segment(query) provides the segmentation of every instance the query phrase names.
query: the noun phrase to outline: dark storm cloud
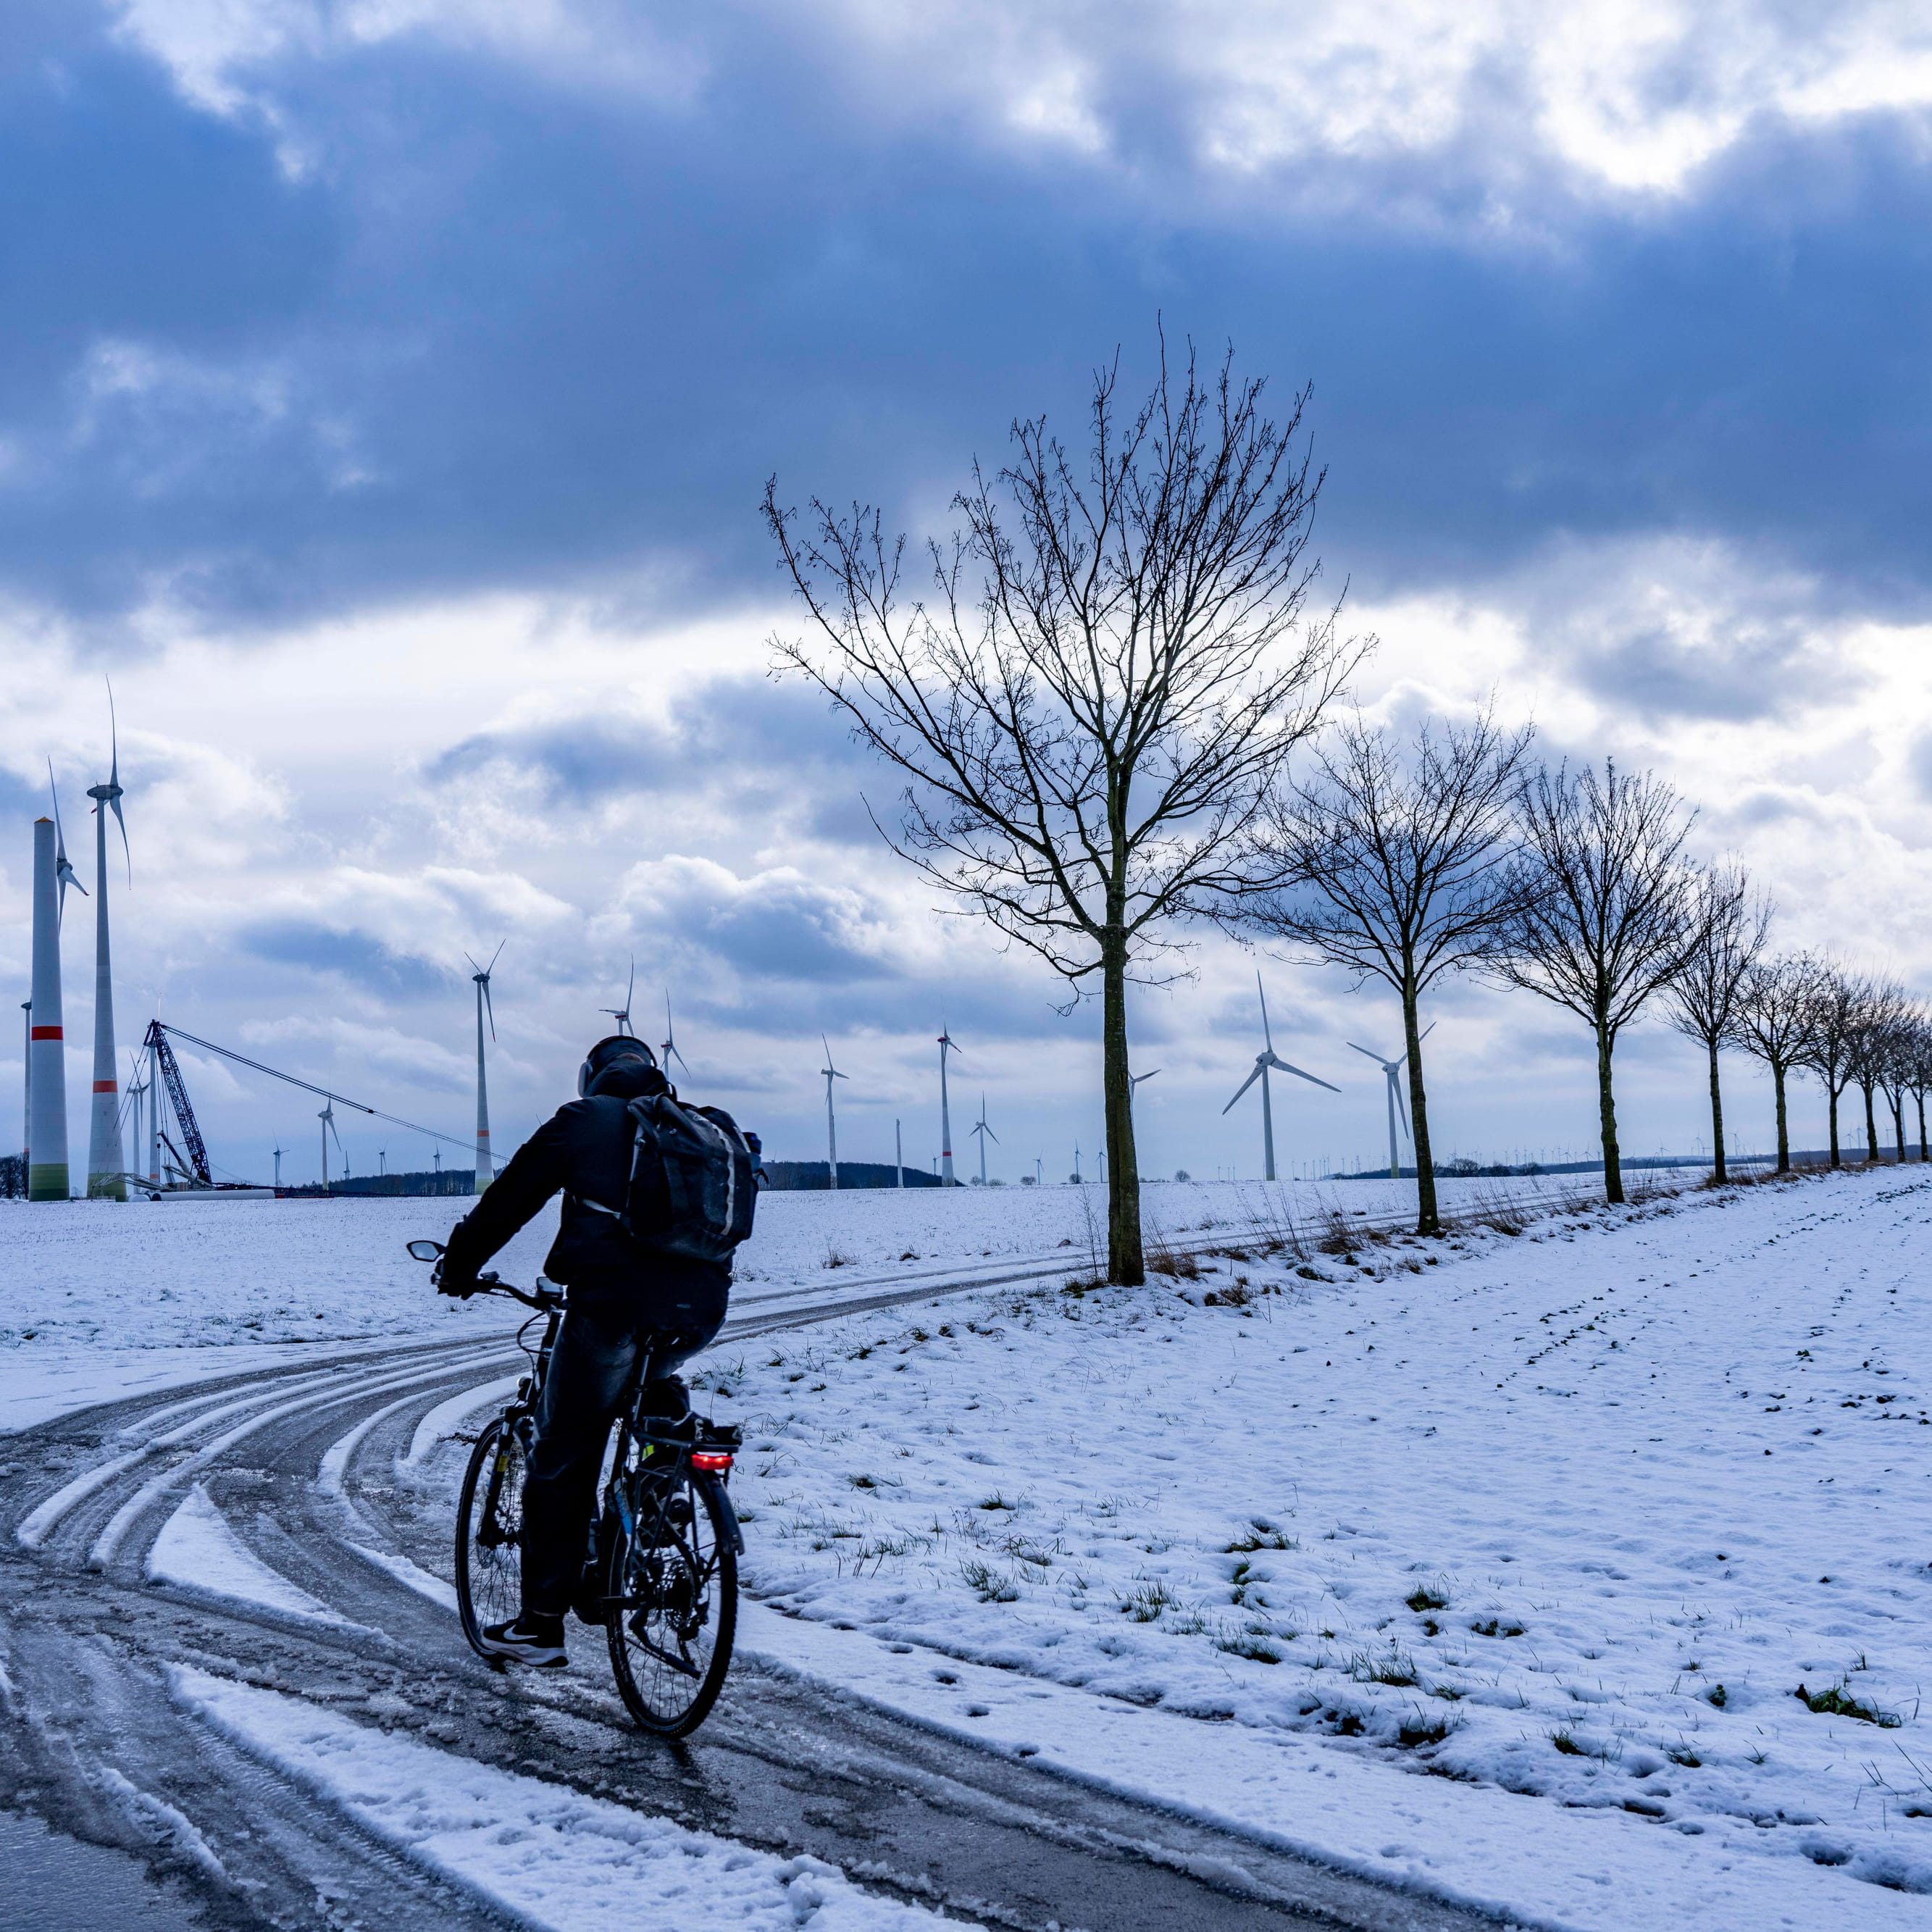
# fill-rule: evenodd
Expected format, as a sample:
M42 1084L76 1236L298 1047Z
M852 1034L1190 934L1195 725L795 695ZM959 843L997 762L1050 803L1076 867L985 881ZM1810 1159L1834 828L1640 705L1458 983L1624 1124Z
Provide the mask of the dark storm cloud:
M1840 702L1853 694L1857 684L1844 668L1813 649L1802 622L1775 626L1771 634L1753 626L1742 635L1689 641L1650 628L1580 650L1572 662L1579 682L1610 707L1630 711L1648 722L1671 716L1744 723L1784 714L1829 692Z
M584 806L639 794L704 800L738 824L764 818L836 843L878 842L879 835L866 809L866 798L888 814L903 786L887 768L855 745L823 697L798 682L745 677L718 680L681 695L665 719L614 718L599 712L475 735L440 755L427 770L431 782L446 782L502 763L538 777L549 802Z
M928 116L862 114L806 33L717 32L701 91L672 106L556 84L539 65L471 57L415 35L272 73L276 115L216 118L77 9L44 12L0 98L0 583L97 625L160 595L236 626L423 594L596 579L647 610L764 598L775 580L754 506L770 470L787 492L931 502L976 453L998 458L1013 412L1048 408L1076 431L1086 369L1120 340L1144 373L1155 314L1291 384L1315 378L1317 451L1334 465L1322 544L1365 590L1475 580L1534 554L1554 535L1690 530L1760 544L1820 574L1842 607L1916 608L1926 589L1932 405L1922 376L1932 269L1926 170L1899 123L1876 116L1797 134L1769 122L1678 201L1633 218L1579 201L1543 241L1508 246L1381 219L1353 187L1335 212L1282 214L1209 196L1184 220L1189 148L1177 115L1148 116L1132 158L1178 184L1163 210L1058 151L1028 163ZM1420 194L1436 157L1389 164L1388 205ZM278 162L278 125L314 152L305 173ZM1147 79L1124 70L1108 83L1123 123ZM1659 697L1696 712L1714 698L1694 678Z
M361 988L392 998L411 998L447 992L453 982L449 974L426 962L400 953L368 935L295 918L260 922L236 934L237 946L260 961L343 977Z

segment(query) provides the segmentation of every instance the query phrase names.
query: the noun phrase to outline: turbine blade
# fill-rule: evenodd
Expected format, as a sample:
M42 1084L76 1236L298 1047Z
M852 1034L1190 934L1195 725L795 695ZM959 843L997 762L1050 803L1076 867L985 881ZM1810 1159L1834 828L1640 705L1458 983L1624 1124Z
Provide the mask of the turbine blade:
M504 941L500 943L499 946L493 954L488 971L494 972L494 967L508 941L506 938Z
M625 1006L625 1014L628 1018L632 1001L634 988L634 956L631 958Z
M1341 1090L1331 1084L1271 1054L1268 1063L1279 1070L1293 1074L1329 1090L1339 1093Z
M988 1126L986 1127L986 1131L988 1136L996 1144L999 1144L999 1136Z
M1258 1060L1247 1078L1222 1110L1225 1115L1261 1076L1264 1069L1263 1063Z
M486 975L482 981L482 986L493 1043L496 1040L494 1021L494 1005L489 977Z
M1428 1028L1425 1028L1418 1037L1419 1040L1426 1039L1435 1029L1436 1023L1432 1022Z
M1269 1050L1272 1052L1272 1042L1264 992L1258 969L1257 974L1257 986L1264 1024L1264 1042Z
M131 887L131 853L120 798L116 795L110 799L110 802L123 837L124 859L126 862L128 884Z
M1354 1050L1362 1053L1385 1068L1389 1063L1382 1056L1352 1041L1345 1042Z
M1413 1143L1414 1136L1409 1122L1406 1100L1400 1082L1391 1075L1391 1084L1398 1113L1404 1132Z
M110 678L104 677L110 708L110 738L111 754L110 784L118 784L118 724Z

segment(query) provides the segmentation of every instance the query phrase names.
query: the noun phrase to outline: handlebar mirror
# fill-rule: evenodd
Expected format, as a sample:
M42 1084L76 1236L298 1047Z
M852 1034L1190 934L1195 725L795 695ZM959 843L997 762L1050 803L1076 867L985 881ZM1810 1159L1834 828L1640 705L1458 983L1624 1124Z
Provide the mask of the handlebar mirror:
M406 1250L412 1258L421 1262L432 1262L440 1258L446 1251L443 1244L430 1239L417 1239L406 1244Z

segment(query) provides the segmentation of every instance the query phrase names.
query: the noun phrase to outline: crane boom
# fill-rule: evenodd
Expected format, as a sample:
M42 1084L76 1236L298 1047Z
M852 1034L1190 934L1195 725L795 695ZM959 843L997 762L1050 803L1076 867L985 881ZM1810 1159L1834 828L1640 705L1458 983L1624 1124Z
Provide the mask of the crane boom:
M214 1185L206 1148L178 1064L167 1040L166 1030L158 1019L152 1022L145 1042L154 1052L199 1186L211 1187Z

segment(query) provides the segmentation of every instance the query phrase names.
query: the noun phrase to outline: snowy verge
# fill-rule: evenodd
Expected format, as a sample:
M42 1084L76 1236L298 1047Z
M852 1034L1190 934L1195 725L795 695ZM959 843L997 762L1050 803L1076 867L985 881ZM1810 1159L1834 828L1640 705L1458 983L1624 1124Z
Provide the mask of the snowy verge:
M1703 1858L1694 1842L1623 1811L1570 1810L1532 1817L1520 1798L1498 1805L1494 1793L1336 1752L1315 1739L1200 1722L899 1645L885 1646L864 1633L780 1614L749 1600L741 1606L739 1649L772 1669L853 1696L886 1713L1099 1788L1378 1882L1522 1922L1604 1932L1681 1922L1722 1932L1834 1923L1846 1904L1842 1879L1819 1868ZM1858 1897L1858 1923L1875 1932L1926 1925L1924 1901L1886 1892Z
M674 1926L694 1932L912 1932L944 1922L929 1912L860 1892L835 1868L808 1857L780 1858L533 1778L509 1773L356 1723L294 1698L176 1666L170 1676L177 1700L257 1757L284 1772L413 1860L531 1926L568 1932L605 1925Z
M1149 1709L1217 1742L1202 1761L1290 1737L1346 1779L1360 1766L1405 1784L1437 1823L1401 1840L1462 1895L1494 1897L1462 1808L1532 1841L1587 1819L1606 1844L1652 1838L1656 1870L1694 1871L1702 1923L1754 1924L1767 1888L1838 1898L1838 1917L1879 1921L1932 1882L1932 1726L1918 1694L1932 1679L1932 1550L1924 1546L1932 1292L1922 1262L1932 1222L1928 1176L1888 1170L1660 1202L1627 1214L1566 1215L1444 1243L1353 1242L1294 1257L1248 1250L1139 1291L1067 1289L949 1299L716 1350L698 1378L747 1436L737 1483L752 1589L786 1612L947 1663L992 1667L1006 1685L1068 1694L1077 1710Z

